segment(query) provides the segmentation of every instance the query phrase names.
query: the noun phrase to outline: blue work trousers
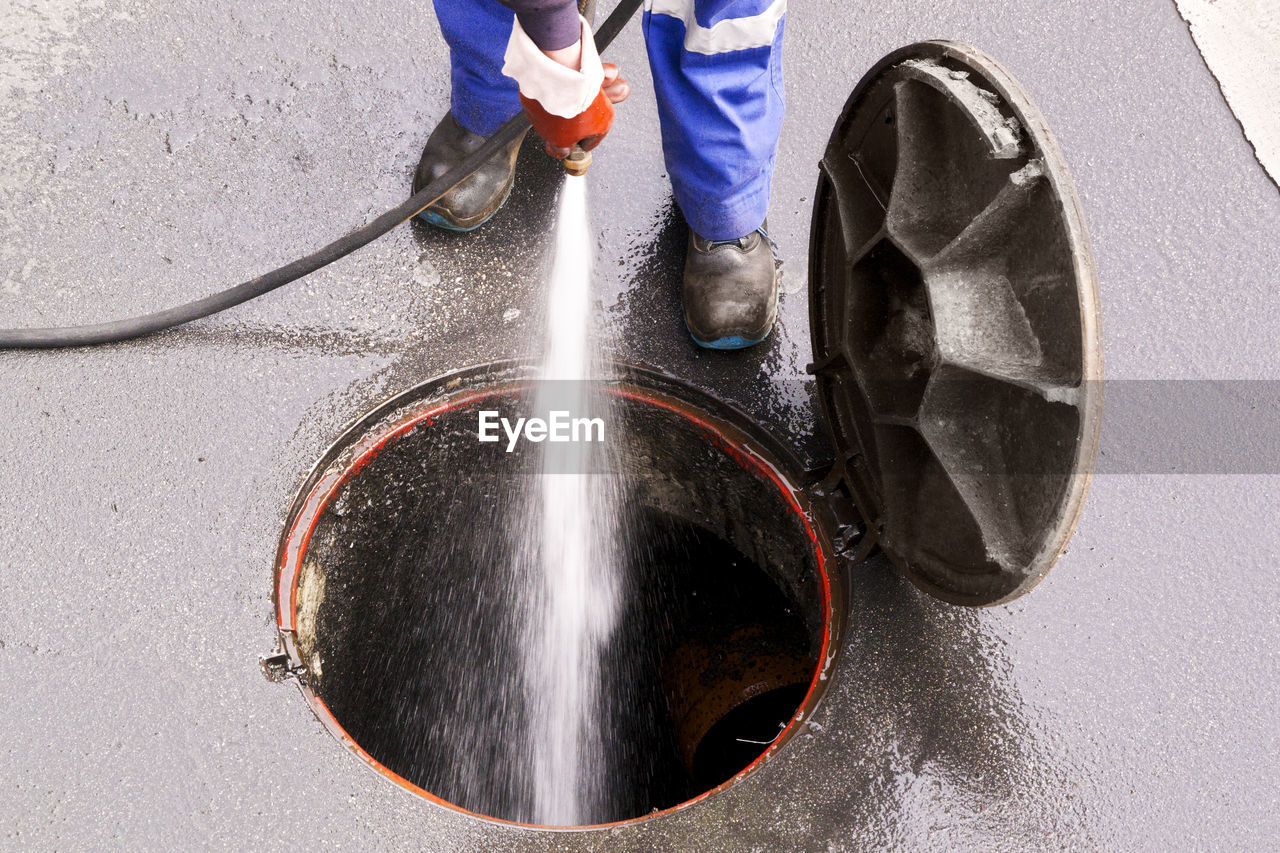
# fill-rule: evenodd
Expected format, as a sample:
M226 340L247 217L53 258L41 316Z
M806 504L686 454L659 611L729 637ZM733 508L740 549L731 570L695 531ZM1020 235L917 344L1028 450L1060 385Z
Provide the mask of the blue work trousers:
M677 203L695 232L711 240L733 240L759 227L767 214L771 180L785 105L781 53L787 0L645 0L643 26L659 113L665 162ZM436 13L451 54L452 113L460 124L473 132L488 136L520 110L515 82L501 73L505 49L512 28L513 12L495 0L434 0Z

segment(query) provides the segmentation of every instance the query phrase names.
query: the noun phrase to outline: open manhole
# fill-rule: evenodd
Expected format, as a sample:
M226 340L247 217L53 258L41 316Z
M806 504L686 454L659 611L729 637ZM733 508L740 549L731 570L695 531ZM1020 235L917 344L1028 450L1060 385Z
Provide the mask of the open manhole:
M512 613L516 537L501 533L525 522L518 483L527 483L531 455L476 440L480 411L519 412L529 394L516 366L490 366L428 383L385 404L348 432L318 468L300 499L282 544L278 616L292 666L319 718L366 761L405 787L458 808L501 820L526 821L531 808L523 774L502 771L525 759L519 736L528 727L518 677L521 633ZM629 592L600 669L606 695L603 759L611 790L600 805L599 822L626 820L670 809L716 789L776 749L819 698L822 670L843 626L841 599L826 570L830 546L805 493L792 480L797 465L782 448L731 409L646 371L632 370L600 391L611 403L609 443L626 488L621 571Z
M721 402L651 371L620 367L617 380L601 386L613 410L612 460L628 482L624 571L633 590L599 676L627 710L602 721L602 759L611 782L599 822L641 819L682 807L741 779L785 746L820 701L846 629L844 570L879 548L921 590L952 603L985 607L1020 596L1041 579L1065 548L1082 508L1097 448L1100 413L1101 347L1093 264L1080 207L1060 153L1042 118L1015 81L990 58L964 45L929 41L894 52L866 74L845 106L822 160L811 233L809 292L817 397L834 455L828 472L806 475L780 440ZM482 534L510 525L522 457L476 441L478 411L517 405L530 374L518 365L494 364L426 383L384 403L351 427L319 463L294 502L279 549L275 596L282 650L264 662L272 676L293 673L320 721L366 762L411 791L458 809L500 820L524 821L530 797L509 771L521 753L502 733L521 731L520 701L501 687L522 653L512 629L503 538Z

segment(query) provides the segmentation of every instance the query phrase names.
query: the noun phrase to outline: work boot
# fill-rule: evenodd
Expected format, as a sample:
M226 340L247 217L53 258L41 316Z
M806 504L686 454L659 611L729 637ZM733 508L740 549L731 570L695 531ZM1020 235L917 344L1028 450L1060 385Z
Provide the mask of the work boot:
M428 223L444 229L466 232L477 228L497 212L506 200L513 186L516 160L525 135L521 135L473 172L458 185L418 215ZM485 142L486 137L470 132L457 123L451 113L447 113L430 135L415 174L411 192L415 193L442 176Z
M767 236L767 220L760 228L736 240L718 241L707 240L690 230L683 279L682 296L686 325L695 342L702 347L721 350L741 349L762 342L769 334L776 320L778 296L778 269L772 240Z

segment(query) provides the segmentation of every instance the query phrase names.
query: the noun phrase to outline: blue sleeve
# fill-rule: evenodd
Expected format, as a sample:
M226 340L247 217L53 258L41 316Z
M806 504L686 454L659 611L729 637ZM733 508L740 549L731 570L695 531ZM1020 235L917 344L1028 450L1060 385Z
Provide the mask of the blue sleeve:
M581 36L581 27L576 0L499 0L506 6L515 11L522 27L538 47L545 51L567 47L577 42Z

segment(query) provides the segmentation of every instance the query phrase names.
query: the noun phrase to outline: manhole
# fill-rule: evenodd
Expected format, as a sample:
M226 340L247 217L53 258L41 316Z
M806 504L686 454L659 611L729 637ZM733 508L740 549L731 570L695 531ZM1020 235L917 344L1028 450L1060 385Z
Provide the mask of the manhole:
M682 807L741 778L782 749L819 702L846 626L844 571L878 547L921 590L951 603L987 607L1023 594L1042 578L1065 548L1083 506L1096 453L1100 419L1101 344L1093 263L1080 206L1060 152L1042 117L1015 81L990 58L968 46L930 41L894 52L869 72L847 102L822 159L811 234L809 286L816 391L835 456L827 473L806 477L784 444L727 406L656 373L630 369L606 389L615 407L615 449L633 487L628 573L646 594L623 615L631 645L609 649L604 677L628 693L632 716L607 722L610 772L619 789L606 818L628 821ZM516 702L469 687L507 672L517 654L513 632L504 631L500 547L474 548L464 531L504 526L517 459L476 441L477 407L502 408L526 379L517 366L493 365L425 384L384 404L353 427L323 459L295 501L280 548L276 598L282 651L265 662L270 675L296 674L317 715L353 752L401 785L440 802L500 819L519 818L526 792L509 788L510 745L471 724L479 720L517 731ZM462 747L483 758L463 769L449 759Z
M518 775L501 771L520 759L519 743L503 735L522 731L522 703L509 692L522 656L511 613L511 538L493 534L520 522L517 483L531 456L476 441L479 411L514 412L527 388L518 367L498 364L428 383L381 406L349 431L316 469L294 508L280 551L278 616L290 663L319 719L366 762L411 791L460 809L495 819L519 821L530 807ZM650 372L632 369L602 391L611 401L611 444L627 485L626 576L631 595L604 660L604 676L624 713L603 721L610 810L601 821L629 820L680 806L721 787L777 750L817 702L843 622L842 596L826 570L830 545L805 492L794 481L796 463L775 442L730 408Z

